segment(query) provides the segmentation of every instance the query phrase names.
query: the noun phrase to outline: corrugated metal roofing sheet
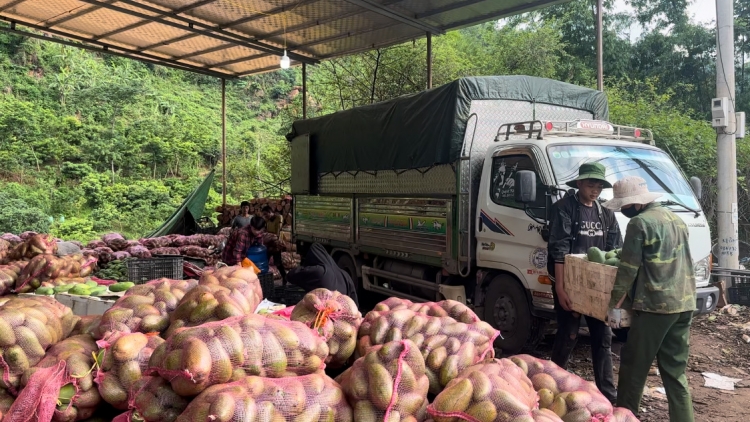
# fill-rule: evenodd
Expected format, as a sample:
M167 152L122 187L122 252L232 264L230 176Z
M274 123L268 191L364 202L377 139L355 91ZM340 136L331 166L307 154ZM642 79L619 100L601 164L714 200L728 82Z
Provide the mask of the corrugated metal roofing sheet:
M0 0L0 30L17 31L39 38L65 38L64 43L191 71L227 78L238 77L277 69L285 46L294 65L303 62L312 63L365 50L392 45L424 36L427 32L438 33L532 10L568 0Z

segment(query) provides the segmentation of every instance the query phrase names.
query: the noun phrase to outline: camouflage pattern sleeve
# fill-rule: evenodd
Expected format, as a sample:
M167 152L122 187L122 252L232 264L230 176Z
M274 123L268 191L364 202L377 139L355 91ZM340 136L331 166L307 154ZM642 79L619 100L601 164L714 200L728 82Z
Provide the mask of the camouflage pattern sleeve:
M614 285L612 290L609 308L615 308L620 299L631 291L642 263L643 255L644 231L639 219L631 219L626 229L626 233L622 248L618 270Z

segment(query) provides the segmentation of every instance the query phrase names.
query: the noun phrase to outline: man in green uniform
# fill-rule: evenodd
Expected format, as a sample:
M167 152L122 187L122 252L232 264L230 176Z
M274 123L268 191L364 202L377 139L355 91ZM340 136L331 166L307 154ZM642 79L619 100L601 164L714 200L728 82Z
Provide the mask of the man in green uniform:
M678 216L654 201L662 195L649 192L646 181L639 177L627 177L614 184L614 198L602 206L619 211L630 219L623 244L620 262L609 306L608 323L614 328L619 328L625 308L633 311L627 345L622 349L619 376L617 405L638 414L643 391L651 364L656 356L668 401L670 422L694 422L692 403L686 373L689 350L689 333L696 302L695 281L692 258L689 250L687 226Z

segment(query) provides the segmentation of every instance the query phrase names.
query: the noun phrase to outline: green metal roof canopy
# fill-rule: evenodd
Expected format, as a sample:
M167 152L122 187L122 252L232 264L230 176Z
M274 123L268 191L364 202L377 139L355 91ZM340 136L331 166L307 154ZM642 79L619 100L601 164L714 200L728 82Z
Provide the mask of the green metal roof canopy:
M239 77L278 69L280 57L285 47L293 64L304 63L312 64L323 60L396 44L430 34L441 34L447 31L529 11L568 0L0 0L0 30L19 32L29 36L194 72L225 78Z

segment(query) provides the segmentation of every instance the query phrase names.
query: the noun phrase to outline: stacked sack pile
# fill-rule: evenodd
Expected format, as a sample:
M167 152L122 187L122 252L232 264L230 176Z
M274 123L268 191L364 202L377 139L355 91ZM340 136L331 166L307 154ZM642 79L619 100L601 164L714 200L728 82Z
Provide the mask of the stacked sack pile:
M264 296L253 270L234 266L204 270L199 280L159 279L129 288L102 316L79 318L54 299L40 296L0 297L0 409L6 422L69 422L100 419L121 422L285 421L450 422L638 422L629 411L613 408L593 384L546 361L525 355L496 360L493 344L499 333L465 305L454 301L418 303L396 298L385 299L364 317L349 297L322 288L310 292L284 316L255 314ZM31 261L49 251L34 250ZM110 240L121 245L125 240L112 236Z

